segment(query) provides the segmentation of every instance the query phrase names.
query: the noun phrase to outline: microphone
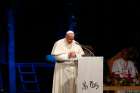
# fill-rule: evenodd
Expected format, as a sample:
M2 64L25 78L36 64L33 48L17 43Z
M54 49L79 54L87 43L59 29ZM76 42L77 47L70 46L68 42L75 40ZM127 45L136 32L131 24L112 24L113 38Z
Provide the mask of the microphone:
M75 45L76 44L80 46L84 49L88 51L90 56L94 56L94 54L91 50L84 46L79 43L80 42L75 41Z

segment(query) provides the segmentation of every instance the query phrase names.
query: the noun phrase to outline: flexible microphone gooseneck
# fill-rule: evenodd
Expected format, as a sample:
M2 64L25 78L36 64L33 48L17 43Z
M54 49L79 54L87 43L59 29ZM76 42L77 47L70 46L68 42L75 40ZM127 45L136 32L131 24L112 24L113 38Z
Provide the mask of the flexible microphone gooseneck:
M90 56L94 56L94 54L91 50L80 44L76 41L75 42L76 44L80 46L84 49L88 51L90 54Z

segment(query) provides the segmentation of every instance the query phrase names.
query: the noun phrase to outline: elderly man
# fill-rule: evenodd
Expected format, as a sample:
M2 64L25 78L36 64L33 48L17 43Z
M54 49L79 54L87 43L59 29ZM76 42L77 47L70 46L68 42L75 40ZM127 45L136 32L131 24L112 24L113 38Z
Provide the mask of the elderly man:
M53 47L52 52L51 54L54 55L57 61L55 65L54 74L53 84L53 88L52 93L76 93L76 81L75 83L76 78L77 66L75 62L75 60L76 60L83 55L84 55L83 49L78 45L74 39L74 35L75 35L73 31L67 31L65 37L65 38L59 40L55 43Z

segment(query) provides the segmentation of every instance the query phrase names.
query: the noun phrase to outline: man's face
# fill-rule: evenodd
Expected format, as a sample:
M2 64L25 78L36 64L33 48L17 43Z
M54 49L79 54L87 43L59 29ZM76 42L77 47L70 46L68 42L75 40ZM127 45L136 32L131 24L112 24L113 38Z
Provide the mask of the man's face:
M73 42L74 38L74 34L72 33L70 33L66 35L66 41L70 44Z

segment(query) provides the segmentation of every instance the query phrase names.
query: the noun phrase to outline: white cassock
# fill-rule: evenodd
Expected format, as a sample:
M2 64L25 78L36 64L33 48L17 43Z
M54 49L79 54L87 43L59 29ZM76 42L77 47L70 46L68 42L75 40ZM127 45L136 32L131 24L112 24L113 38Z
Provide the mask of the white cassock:
M125 77L125 73L128 74L130 74L132 78L135 78L138 73L138 72L135 66L134 67L134 63L132 61L128 61L127 65L125 61L125 60L121 58L119 59L117 59L114 63L112 68L112 72L114 72L116 74L120 75L121 78L124 78ZM140 93L140 91L138 90L118 90L117 93Z
M76 84L77 70L77 66L75 62L73 60L79 59L78 58L82 55L84 55L84 53L83 49L79 45L75 43L77 41L73 41L72 44L69 44L67 43L65 38L63 39L61 39L56 42L53 47L51 55L52 54L53 56L54 54L57 61L55 65L53 80L53 86L52 93L76 93ZM77 57L74 59L69 59L68 57L68 53L71 52L75 52ZM72 61L67 61L70 60Z

